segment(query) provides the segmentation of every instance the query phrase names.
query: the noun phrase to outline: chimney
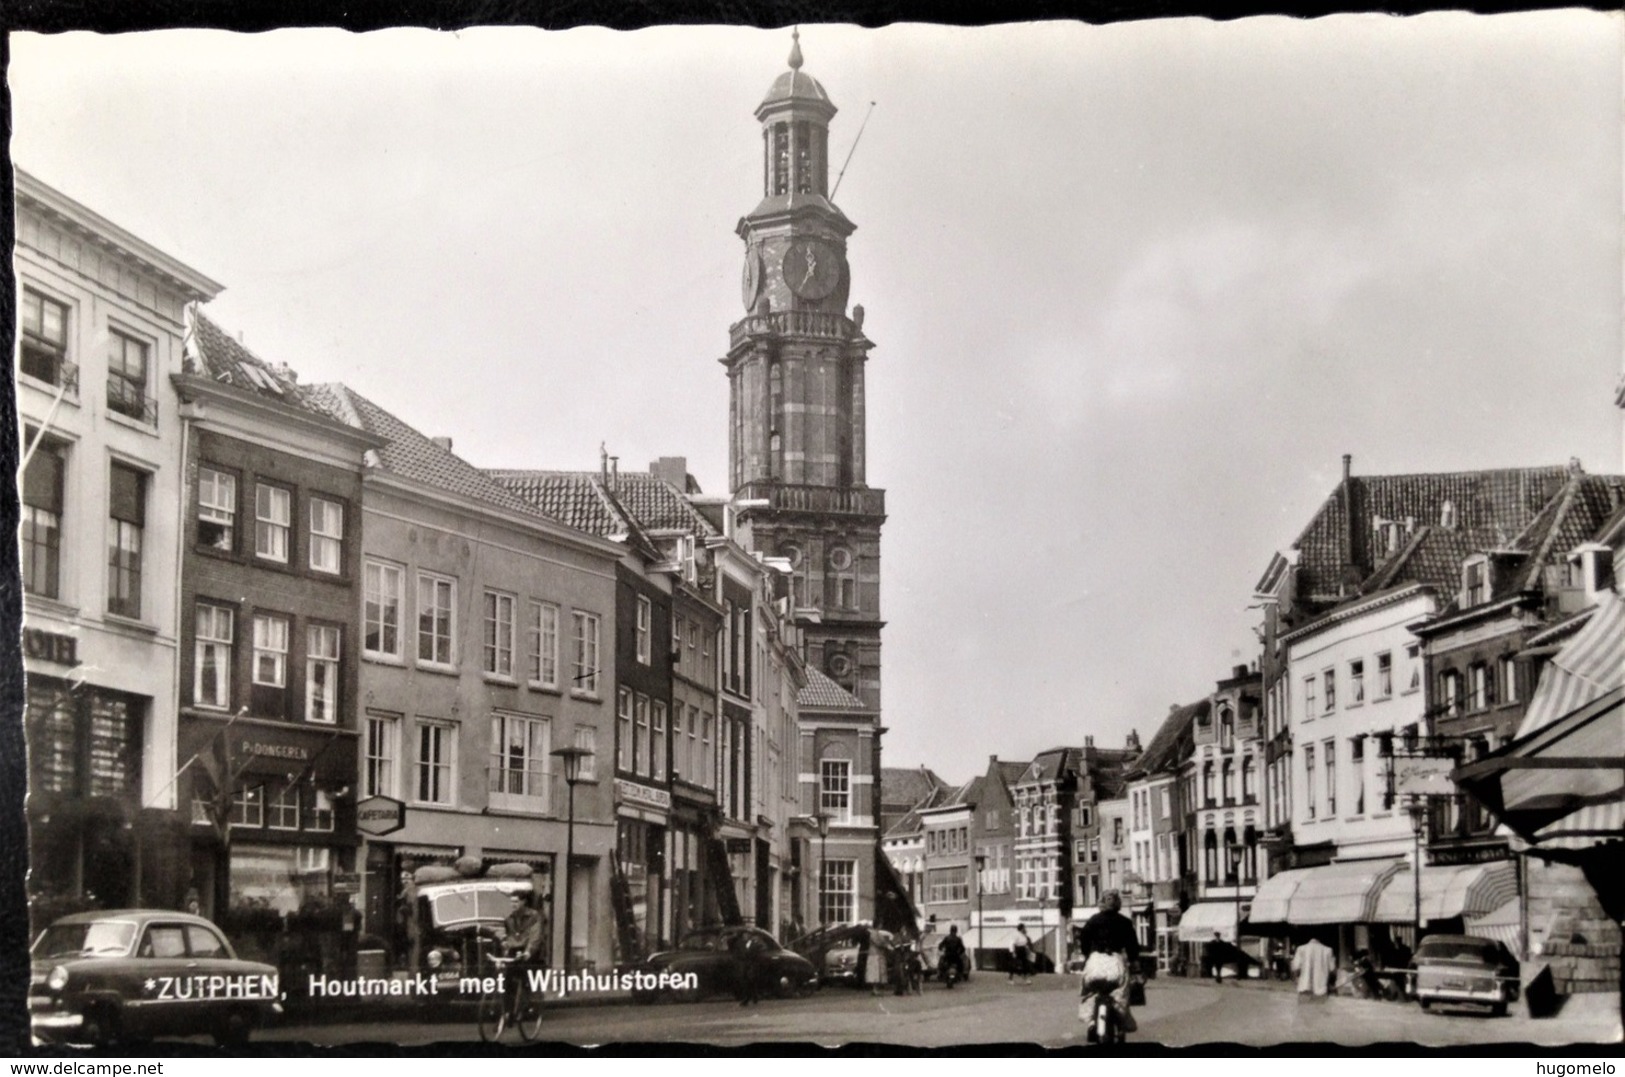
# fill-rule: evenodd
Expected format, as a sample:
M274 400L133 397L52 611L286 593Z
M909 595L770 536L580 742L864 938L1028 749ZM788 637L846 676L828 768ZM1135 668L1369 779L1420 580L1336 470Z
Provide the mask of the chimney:
M1245 664L1241 664L1233 666L1233 677L1237 679L1245 678L1248 674L1250 668Z
M684 493L688 492L688 474L686 464L686 457L679 456L669 457L663 456L650 465L649 470L655 477L669 484Z
M448 452L452 451L453 442L451 437L447 436L436 436L428 439L438 447Z
M1142 750L1140 739L1136 730L1131 729L1125 740L1125 747L1127 750L1137 752Z
M618 490L618 456L609 456L610 465L609 482L610 489L614 490Z
M996 754L990 754L989 759L989 763L990 767L996 766L998 763L998 758Z
M1092 735L1085 735L1084 740L1084 746L1086 749L1094 747L1094 739Z
M1345 566L1353 566L1355 562L1354 537L1354 523L1352 513L1352 500L1350 486L1352 454L1342 454L1342 480L1339 490L1344 521L1343 550ZM1339 581L1339 593L1343 593L1343 581Z

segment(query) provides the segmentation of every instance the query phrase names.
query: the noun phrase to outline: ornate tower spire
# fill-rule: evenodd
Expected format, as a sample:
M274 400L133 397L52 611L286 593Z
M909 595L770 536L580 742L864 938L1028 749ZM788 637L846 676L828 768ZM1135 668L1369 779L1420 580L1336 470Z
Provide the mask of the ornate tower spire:
M864 335L862 308L847 308L851 285L846 242L856 227L829 198L829 125L837 110L819 81L806 71L796 29L787 64L754 112L763 129L762 199L739 223L736 231L744 243L743 302L747 314L730 329L730 350L723 359L730 381L730 482L739 499L752 505L738 516L756 551L787 558L793 567L789 594L802 626L808 661L872 707L880 707L879 533L885 517L884 492L866 485L866 368L872 342Z

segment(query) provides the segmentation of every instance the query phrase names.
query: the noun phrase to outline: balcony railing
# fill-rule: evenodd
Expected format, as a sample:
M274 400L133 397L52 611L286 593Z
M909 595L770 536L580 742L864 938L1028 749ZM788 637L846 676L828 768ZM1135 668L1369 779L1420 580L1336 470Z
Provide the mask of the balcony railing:
M20 350L19 369L22 373L51 385L67 388L70 393L78 393L79 375L77 365L67 360L62 353L24 341Z
M854 322L843 315L825 312L791 310L751 315L742 319L730 328L730 345L736 347L752 337L774 335L838 339L846 339L860 335Z
M155 398L142 393L128 381L122 378L109 376L107 383L107 405L110 410L126 416L148 425L157 425L157 402Z
M752 482L744 485L735 497L739 500L768 500L773 511L794 511L823 514L839 514L881 516L885 514L885 492L879 489L812 486L784 486L768 482Z

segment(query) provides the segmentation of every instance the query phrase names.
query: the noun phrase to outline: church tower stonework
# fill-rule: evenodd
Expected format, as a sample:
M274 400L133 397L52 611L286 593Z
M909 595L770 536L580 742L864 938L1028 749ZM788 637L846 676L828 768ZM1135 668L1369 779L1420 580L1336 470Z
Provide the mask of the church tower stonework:
M805 641L807 662L877 711L881 700L880 535L885 516L884 491L866 484L865 368L873 343L864 335L862 307L847 308L851 284L846 242L856 227L830 199L829 123L837 110L818 81L805 72L797 33L788 63L754 113L762 126L762 199L735 229L744 244L742 295L746 315L730 329L730 348L723 361L730 383L730 475L742 538L765 556L785 558L792 568L789 596Z

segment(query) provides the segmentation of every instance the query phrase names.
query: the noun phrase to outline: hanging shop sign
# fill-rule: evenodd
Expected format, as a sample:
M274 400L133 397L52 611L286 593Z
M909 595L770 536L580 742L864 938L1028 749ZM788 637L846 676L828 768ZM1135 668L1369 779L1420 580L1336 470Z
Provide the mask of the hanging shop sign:
M356 823L358 831L373 836L383 836L402 829L405 825L406 805L402 801L386 796L374 796L359 801L356 810Z
M1392 762L1395 793L1401 796L1453 796L1457 790L1449 775L1458 764L1453 758L1445 756L1419 756L1395 756Z

